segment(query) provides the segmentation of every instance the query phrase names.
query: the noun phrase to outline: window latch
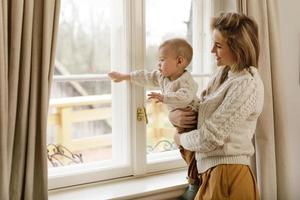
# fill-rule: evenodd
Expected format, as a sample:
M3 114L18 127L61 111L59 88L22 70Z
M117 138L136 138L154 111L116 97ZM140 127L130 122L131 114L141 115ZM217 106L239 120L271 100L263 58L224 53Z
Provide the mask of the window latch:
M142 107L138 107L137 110L137 120L140 121L145 121L147 125L148 123L148 119L145 107L143 105Z

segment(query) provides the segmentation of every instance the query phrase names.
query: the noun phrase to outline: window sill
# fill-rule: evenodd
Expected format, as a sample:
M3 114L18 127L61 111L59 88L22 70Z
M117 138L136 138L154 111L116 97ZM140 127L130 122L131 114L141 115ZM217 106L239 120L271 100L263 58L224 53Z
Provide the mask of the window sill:
M179 196L183 193L187 185L186 176L186 170L180 170L166 173L153 175L144 177L130 178L121 180L117 180L105 183L96 183L85 185L62 189L58 189L49 191L49 200L66 200L103 199L149 199L153 200L158 199L174 199Z

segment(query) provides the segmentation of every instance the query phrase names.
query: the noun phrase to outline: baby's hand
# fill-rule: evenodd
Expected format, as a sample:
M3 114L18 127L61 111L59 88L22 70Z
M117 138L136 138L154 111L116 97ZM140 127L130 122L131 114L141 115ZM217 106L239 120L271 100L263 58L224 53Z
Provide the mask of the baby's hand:
M149 94L148 95L149 98L147 99L155 99L156 101L156 103L161 102L163 102L164 96L162 94L154 92L152 92Z
M111 80L115 82L120 82L124 80L128 80L130 79L130 75L128 74L117 72L113 71L109 73L108 72L108 76L112 79Z

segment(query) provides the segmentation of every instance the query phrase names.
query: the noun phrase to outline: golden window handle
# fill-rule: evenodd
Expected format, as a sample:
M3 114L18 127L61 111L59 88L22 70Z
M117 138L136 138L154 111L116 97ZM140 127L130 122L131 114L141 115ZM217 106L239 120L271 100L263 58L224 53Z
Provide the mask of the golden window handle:
M142 107L138 107L137 110L137 121L145 121L147 125L148 122L148 119L145 107L143 105Z

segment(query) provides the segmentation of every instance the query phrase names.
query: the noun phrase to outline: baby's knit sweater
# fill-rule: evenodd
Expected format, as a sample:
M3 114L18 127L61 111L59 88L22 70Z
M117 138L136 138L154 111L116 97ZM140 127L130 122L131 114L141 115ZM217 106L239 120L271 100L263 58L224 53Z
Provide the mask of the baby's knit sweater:
M156 70L152 71L139 70L133 72L130 74L131 78L131 82L138 85L146 87L160 87L161 91L164 96L163 103L167 104L169 110L172 110L176 108L185 108L189 106L195 109L199 102L199 100L197 97L198 84L194 80L191 74L186 70L180 77L175 80L171 80L168 78L163 76L160 71Z
M180 139L181 145L186 149L195 152L197 163L198 172L202 173L210 168L220 164L241 164L250 165L250 158L254 152L252 140L256 127L257 120L263 108L264 90L263 84L256 68L251 66L248 70L235 73L229 71L227 80L223 84L219 85L219 79L223 69L224 68L220 67L205 91L203 93L200 100L198 119L198 129L181 134Z

